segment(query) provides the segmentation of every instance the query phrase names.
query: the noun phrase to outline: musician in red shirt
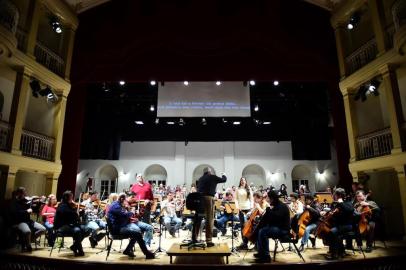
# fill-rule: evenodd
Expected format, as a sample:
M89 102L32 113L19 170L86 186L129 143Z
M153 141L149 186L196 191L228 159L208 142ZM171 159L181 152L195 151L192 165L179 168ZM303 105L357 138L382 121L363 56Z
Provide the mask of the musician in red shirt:
M144 201L145 208L143 218L143 222L150 224L150 217L151 203L152 203L154 199L151 185L147 182L143 178L142 174L138 174L136 175L137 183L133 184L131 188L131 192L135 193L135 197L137 200L144 200Z

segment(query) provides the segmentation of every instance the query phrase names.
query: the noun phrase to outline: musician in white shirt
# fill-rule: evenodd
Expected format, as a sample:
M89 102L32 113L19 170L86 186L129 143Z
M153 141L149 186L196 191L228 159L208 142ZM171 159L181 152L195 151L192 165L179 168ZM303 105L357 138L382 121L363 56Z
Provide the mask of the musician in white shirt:
M175 233L180 227L182 223L181 219L177 217L176 212L176 203L174 199L174 194L173 192L169 192L166 199L162 202L161 209L164 218L163 219L164 224L166 227L169 233L174 237L175 237ZM173 225L171 224L176 223Z

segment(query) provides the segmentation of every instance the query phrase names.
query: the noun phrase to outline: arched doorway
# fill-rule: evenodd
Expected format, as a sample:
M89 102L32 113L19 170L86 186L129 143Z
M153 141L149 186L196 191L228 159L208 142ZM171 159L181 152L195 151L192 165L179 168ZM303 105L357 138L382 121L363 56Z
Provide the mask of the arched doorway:
M245 167L242 172L242 177L246 178L247 181L250 186L252 184L257 187L262 186L266 186L266 174L264 169L260 166L256 164L250 164Z
M118 171L114 166L109 164L102 167L98 170L98 173L95 180L95 191L99 191L100 197L103 200L107 198L112 193L113 193L117 192L118 176Z
M201 164L196 167L193 172L193 177L192 184L197 184L197 180L203 175L203 172L204 168L208 167L212 170L212 174L215 174L215 170L214 169L211 165L205 164Z
M162 166L158 164L154 164L147 167L144 172L144 179L148 181L151 184L159 185L160 184L166 185L167 177L167 173L166 169Z
M300 185L305 185L309 191L309 184L312 179L311 170L308 165L296 165L292 170L292 188L293 192L297 192L299 188Z

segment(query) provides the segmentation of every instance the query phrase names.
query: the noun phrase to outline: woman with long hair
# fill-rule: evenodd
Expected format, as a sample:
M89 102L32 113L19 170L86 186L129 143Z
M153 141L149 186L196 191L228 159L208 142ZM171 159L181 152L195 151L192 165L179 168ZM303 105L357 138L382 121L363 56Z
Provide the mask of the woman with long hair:
M42 208L41 215L44 221L44 225L47 230L47 232L48 246L52 247L54 244L55 239L53 227L54 227L54 219L56 211L57 200L55 195L54 194L50 194L47 199L45 206Z
M249 186L245 177L241 177L240 180L239 185L235 193L235 201L236 209L239 210L239 219L241 227L241 234L243 242L242 243L238 248L239 250L243 250L248 248L248 239L244 237L242 233L242 228L243 230L246 220L246 216L247 214L253 207L254 202L253 197L253 192L250 186Z

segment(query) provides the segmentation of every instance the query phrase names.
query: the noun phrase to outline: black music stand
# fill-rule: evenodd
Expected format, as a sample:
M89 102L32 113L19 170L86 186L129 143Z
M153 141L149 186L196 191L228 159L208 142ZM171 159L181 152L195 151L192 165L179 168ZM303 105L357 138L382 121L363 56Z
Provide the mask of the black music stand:
M187 247L189 251L190 250L194 248L200 248L205 249L206 245L205 243L201 242L200 242L196 239L195 230L195 226L197 226L198 222L201 222L200 218L199 220L199 215L203 215L204 211L202 204L203 203L201 194L197 192L193 192L195 193L191 193L187 196L186 203L186 207L191 210L196 212L195 213L192 222L193 223L192 228L192 240L180 245L180 248L185 247Z
M231 234L232 246L230 251L238 256L240 256L239 255L238 251L234 245L234 224L234 216L236 208L235 203L236 202L227 202L226 200L225 204L229 206L231 210L232 220L231 218L231 223L232 229ZM227 211L226 212L227 214Z
M159 219L159 225L160 223L159 229L160 227L159 232L159 243L158 247L154 252L154 254L159 253L166 252L166 250L161 247L162 231L163 216L160 216Z

